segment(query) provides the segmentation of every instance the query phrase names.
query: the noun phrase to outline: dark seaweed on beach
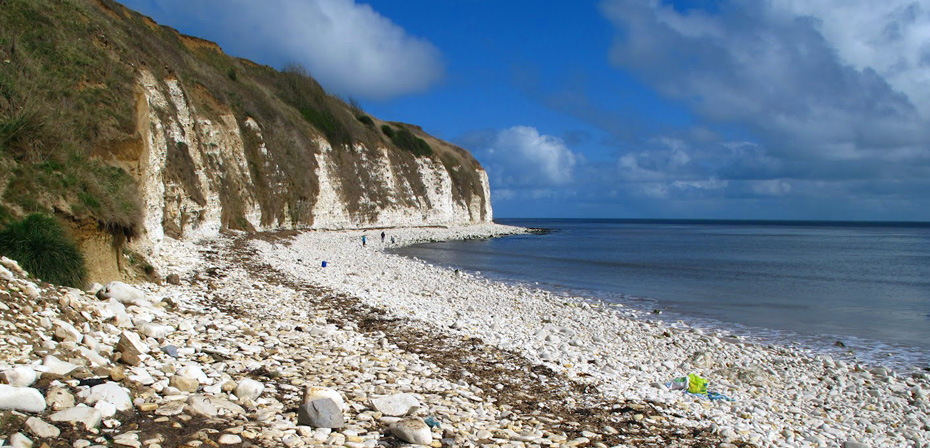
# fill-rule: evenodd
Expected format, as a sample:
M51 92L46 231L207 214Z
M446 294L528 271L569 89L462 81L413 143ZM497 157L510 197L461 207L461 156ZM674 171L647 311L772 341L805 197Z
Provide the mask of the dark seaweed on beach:
M362 303L358 298L335 293L315 285L296 282L272 266L258 262L246 239L257 238L267 241L289 240L296 232L274 232L240 237L244 240L237 242L230 257L256 277L269 284L288 287L300 292L309 300L315 315L325 316L328 322L341 326L354 323L359 332L385 337L390 343L436 365L447 380L454 381L463 380L481 389L483 398L491 400L499 407L513 412L511 419L536 420L548 424L548 431L563 432L571 439L580 437L585 430L601 435L593 441L613 445L621 444L637 447L716 447L723 441L707 426L700 428L679 427L669 422L668 416L678 417L677 411L661 404L647 401L635 402L606 400L598 391L597 385L583 378L571 379L543 365L535 365L516 353L485 344L480 338L472 338L444 333L437 329L425 329L403 319L385 317L382 311ZM216 304L219 308L234 315L243 312L232 304ZM617 430L617 434L604 434L605 425ZM255 376L267 376L267 372L255 371ZM735 441L737 447L749 446Z

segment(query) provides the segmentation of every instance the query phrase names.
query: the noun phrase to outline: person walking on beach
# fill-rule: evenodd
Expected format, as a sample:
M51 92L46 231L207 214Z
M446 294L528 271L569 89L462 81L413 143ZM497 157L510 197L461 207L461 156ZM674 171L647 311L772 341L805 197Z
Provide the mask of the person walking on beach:
M381 238L382 244L384 243L386 234L385 233L383 230L381 233Z
M362 244L364 248L366 245L366 235L363 235L362 238Z

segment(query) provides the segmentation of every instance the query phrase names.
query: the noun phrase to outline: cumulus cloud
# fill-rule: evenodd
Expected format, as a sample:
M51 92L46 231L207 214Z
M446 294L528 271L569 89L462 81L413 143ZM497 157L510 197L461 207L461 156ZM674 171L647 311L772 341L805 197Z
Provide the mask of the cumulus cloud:
M726 143L714 145L695 146L682 139L666 136L661 136L652 139L644 144L638 151L627 152L619 157L616 168L619 175L618 181L630 185L636 193L657 198L665 198L711 194L718 195L725 191L730 184L729 180L719 178L719 173L726 172L728 168L765 159L764 152L747 150L747 144L737 143Z
M925 115L930 111L930 25L930 7L915 1L868 1L826 0L818 1L787 0L772 3L773 12L799 17L811 17L816 19L814 26L832 46L843 61L860 70L871 69L876 71L896 89L906 94Z
M570 149L561 138L539 133L536 128L528 126L516 126L499 131L466 137L467 145L473 147L479 159L488 171L491 182L494 188L535 190L534 195L542 194L540 188L564 186L573 182L576 166L579 162L579 156Z
M197 30L201 37L217 41L229 53L278 67L291 63L302 63L313 75L328 91L370 99L384 99L426 90L442 78L444 69L439 50L428 41L411 35L402 28L367 5L350 0L272 0L261 2L242 0L129 0L126 4L153 16L157 20L184 30Z
M615 26L615 38L608 56L612 65L636 77L664 97L686 107L696 118L692 129L705 130L702 136L686 130L662 130L671 136L657 136L642 132L618 154L616 169L626 190L648 197L672 200L725 195L731 204L791 203L817 217L831 210L873 210L881 214L893 209L902 216L926 203L925 195L914 193L927 185L930 163L930 7L909 0L867 1L841 0L779 0L760 2L725 0L715 3L713 9L680 9L662 0L603 0L600 11ZM725 141L727 136L739 135L741 141Z
M791 184L781 179L770 179L768 180L753 181L751 187L752 191L757 194L767 196L782 196L791 193Z
M609 58L615 66L631 71L666 96L682 102L709 123L738 123L755 133L772 152L796 155L815 151L820 158L834 160L873 158L890 149L926 154L930 139L925 112L930 108L930 70L921 64L930 36L930 14L919 5L896 1L885 2L875 11L873 2L832 1L822 2L785 1L761 2L723 1L713 14L697 10L682 12L657 0L608 0L602 3L602 11L618 30Z

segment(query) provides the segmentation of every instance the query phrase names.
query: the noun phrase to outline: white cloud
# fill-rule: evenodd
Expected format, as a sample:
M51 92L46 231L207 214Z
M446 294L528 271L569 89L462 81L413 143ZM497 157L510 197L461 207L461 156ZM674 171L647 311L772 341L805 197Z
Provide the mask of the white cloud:
M295 62L305 65L314 77L329 91L370 99L384 99L426 90L442 78L444 69L439 50L428 41L408 34L405 30L365 4L358 4L353 0L271 0L260 2L244 0L163 0L159 1L129 0L126 5L139 8L168 25L185 24L205 38L215 40L229 53L278 67Z
M771 153L797 155L810 153L823 160L848 160L870 157L889 148L908 148L898 154L924 154L930 144L930 133L926 124L930 106L930 13L927 8L905 0L871 1L833 0L814 2L795 0L776 0L764 2L721 1L713 13L694 10L683 12L659 0L605 0L601 11L618 29L610 55L611 63L630 71L664 95L682 102L708 123L737 123L752 132Z
M659 199L663 199L667 198L669 194L669 190L668 185L660 183L648 183L639 186L639 192L644 195L648 197Z
M665 136L661 136L651 139L650 143L656 147L641 151L623 154L618 161L618 167L624 179L634 181L658 180L676 176L687 172L693 157L689 154L690 147L687 143L679 139Z
M724 189L729 185L729 181L711 178L710 179L697 181L674 181L670 186L676 189L685 191L692 190L717 190Z
M783 196L789 194L792 189L791 184L781 179L771 179L767 180L763 180L753 181L751 184L751 188L754 193L764 196Z
M861 70L870 67L883 77L895 88L907 94L925 114L930 113L930 33L930 5L910 0L886 1L810 0L784 0L771 3L773 11L796 17L816 17L815 27L831 45L845 62Z
M566 185L574 181L574 173L579 157L565 145L561 138L540 134L536 128L525 126L515 126L500 131L493 135L485 148L479 148L477 152L482 163L487 169L495 187L541 187Z

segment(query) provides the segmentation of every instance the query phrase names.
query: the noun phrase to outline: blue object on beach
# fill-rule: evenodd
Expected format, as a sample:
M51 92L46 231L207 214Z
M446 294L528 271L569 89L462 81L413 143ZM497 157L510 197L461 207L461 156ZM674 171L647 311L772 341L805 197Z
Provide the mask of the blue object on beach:
M694 393L689 392L685 391L684 393L690 395L708 399L712 401L722 400L727 401L731 401L731 402L735 401L735 400L723 394L716 392L707 392L706 394Z
M322 261L322 267L325 267L323 268L327 267L327 261Z
M436 418L432 416L428 416L428 417L424 419L424 423L425 423L431 428L439 428L440 424L438 420L436 420Z
M727 396L717 392L708 392L707 394L707 398L713 401L717 400L734 401L736 401L731 398L727 397Z

